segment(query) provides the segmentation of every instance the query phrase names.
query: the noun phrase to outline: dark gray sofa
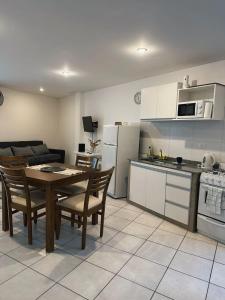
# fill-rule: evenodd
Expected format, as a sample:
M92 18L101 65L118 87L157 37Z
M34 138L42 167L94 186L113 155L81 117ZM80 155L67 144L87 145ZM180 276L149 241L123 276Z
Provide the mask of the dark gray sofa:
M28 161L29 165L34 165L48 163L55 162L64 163L65 157L65 150L59 149L49 149L48 147L48 153L40 154L35 154L35 153L29 156L28 157ZM43 145L43 141L39 141L37 140L35 141L20 141L4 142L0 142L0 149L12 148L11 149L14 156L15 154L13 150L13 147L19 147L36 146Z

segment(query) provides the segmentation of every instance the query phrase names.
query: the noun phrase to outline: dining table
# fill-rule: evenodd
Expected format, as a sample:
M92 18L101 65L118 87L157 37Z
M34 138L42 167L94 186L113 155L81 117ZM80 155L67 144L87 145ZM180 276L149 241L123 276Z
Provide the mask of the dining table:
M30 167L25 167L25 173L28 185L39 188L45 191L46 209L46 252L54 252L55 223L55 206L57 199L57 189L61 187L80 182L87 180L92 172L95 170L85 167L72 166L67 164L56 163L52 163L47 165L50 166L60 167L66 171L64 172L43 172L38 166ZM6 194L3 185L2 188L2 231L9 231L8 211L7 200ZM94 214L92 217L92 224L94 225L98 223L98 215Z

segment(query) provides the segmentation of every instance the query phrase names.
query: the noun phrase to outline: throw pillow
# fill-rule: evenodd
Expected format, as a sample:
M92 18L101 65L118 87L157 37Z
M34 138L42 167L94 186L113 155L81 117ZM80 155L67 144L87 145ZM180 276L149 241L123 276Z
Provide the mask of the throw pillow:
M33 152L37 155L40 155L49 153L49 151L46 144L42 144L37 146L32 146L32 148Z
M31 147L30 146L22 147L13 147L15 146L12 147L14 155L17 156L33 156L34 154L34 152L33 152Z
M0 156L13 156L13 153L10 147L6 147L8 148L0 148Z

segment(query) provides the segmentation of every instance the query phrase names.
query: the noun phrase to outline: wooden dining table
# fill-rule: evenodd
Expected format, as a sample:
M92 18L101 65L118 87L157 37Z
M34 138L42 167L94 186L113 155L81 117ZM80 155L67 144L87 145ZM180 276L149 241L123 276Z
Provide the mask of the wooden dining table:
M93 169L82 167L78 167L65 164L56 163L49 164L47 165L56 166L68 169L73 169L81 172L71 175L67 175L56 173L48 173L35 169L29 167L25 168L25 172L28 184L32 186L40 188L45 191L46 205L46 252L50 252L54 251L55 220L55 204L57 200L56 190L60 187L79 182L86 180L89 178L91 172L93 172ZM8 209L6 195L4 188L2 186L2 231L9 231L8 213ZM92 224L98 224L98 215L92 215Z

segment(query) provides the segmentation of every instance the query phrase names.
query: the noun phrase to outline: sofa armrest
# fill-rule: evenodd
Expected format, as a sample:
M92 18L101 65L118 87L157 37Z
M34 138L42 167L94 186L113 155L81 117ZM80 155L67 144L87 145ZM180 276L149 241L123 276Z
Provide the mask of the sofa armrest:
M60 161L60 163L64 163L65 159L65 150L59 149L48 149L50 153L55 154L59 154L61 158Z

